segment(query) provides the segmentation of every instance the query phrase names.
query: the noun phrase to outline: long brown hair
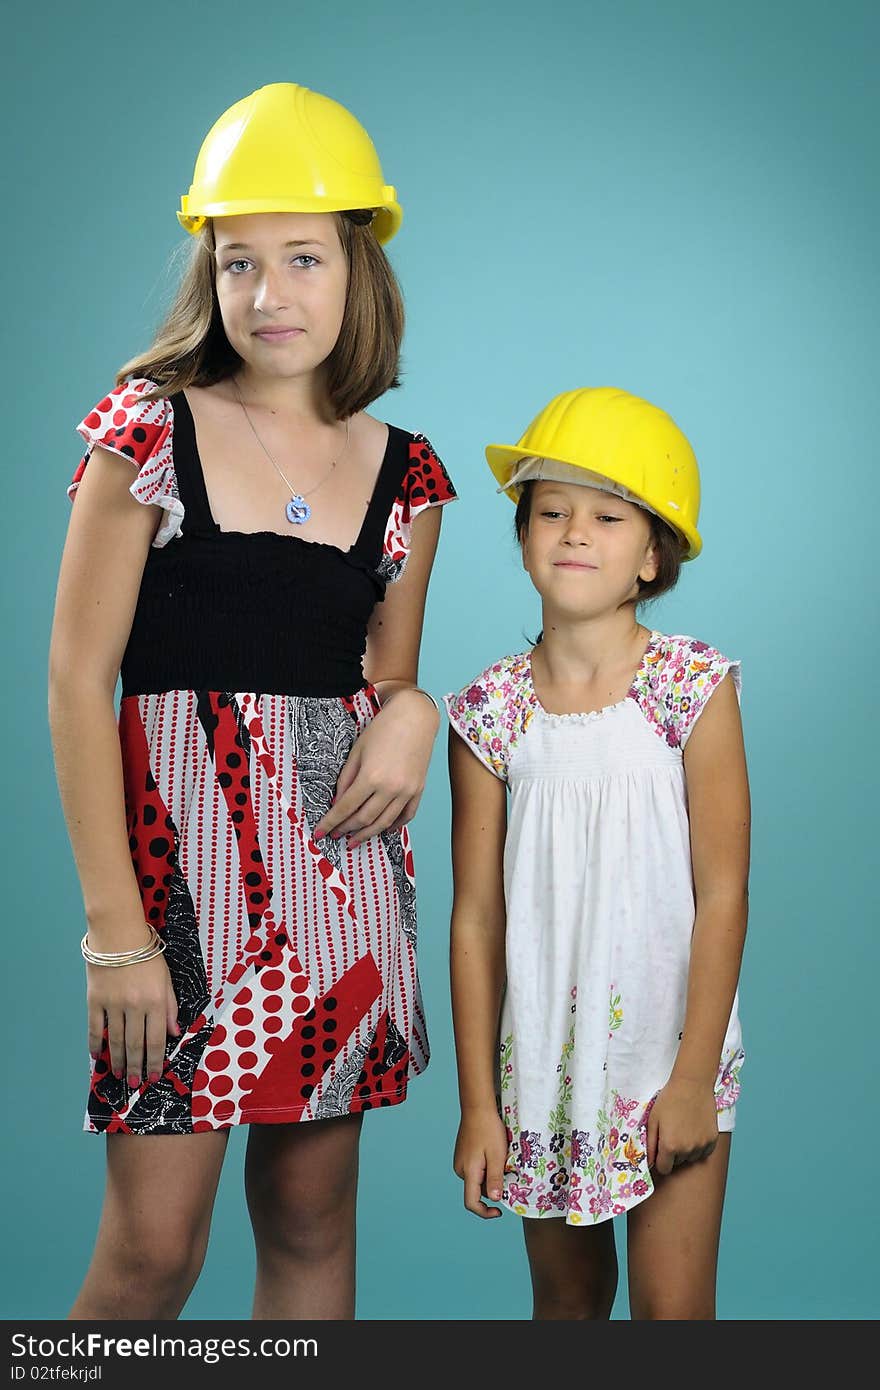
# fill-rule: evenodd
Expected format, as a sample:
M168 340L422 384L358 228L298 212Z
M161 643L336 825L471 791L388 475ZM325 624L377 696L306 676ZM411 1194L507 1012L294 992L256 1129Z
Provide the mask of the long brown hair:
M386 391L399 385L400 350L404 326L404 309L401 291L391 266L369 224L373 214L359 210L335 215L349 270L346 303L339 337L324 365L329 405L336 419L344 419L361 410ZM155 397L169 395L191 386L209 386L235 373L242 360L229 343L223 327L215 285L215 238L210 218L197 238L173 303L150 348L125 363L116 375L118 385L135 376L156 382Z

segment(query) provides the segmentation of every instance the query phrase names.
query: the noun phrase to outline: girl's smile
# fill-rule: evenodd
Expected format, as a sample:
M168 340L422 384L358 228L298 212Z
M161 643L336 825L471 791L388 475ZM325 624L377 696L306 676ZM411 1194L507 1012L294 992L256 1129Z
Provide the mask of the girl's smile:
M262 341L273 345L278 343L291 341L306 331L300 328L278 326L255 330L253 335Z

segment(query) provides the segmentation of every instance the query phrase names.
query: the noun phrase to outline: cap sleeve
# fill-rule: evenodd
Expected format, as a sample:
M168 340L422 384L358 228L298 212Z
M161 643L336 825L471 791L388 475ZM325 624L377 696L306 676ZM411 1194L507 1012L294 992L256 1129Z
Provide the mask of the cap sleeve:
M667 637L657 675L659 703L666 740L670 746L684 749L696 723L714 691L729 672L733 680L738 700L741 696L741 662L730 659L706 643L684 636Z
M422 434L415 434L409 444L409 464L389 516L384 541L381 571L387 582L396 582L403 573L411 544L411 528L416 517L423 511L431 507L441 506L456 499L457 494L446 470L430 443Z
M456 694L446 694L443 699L452 728L469 746L474 755L499 779L507 781L511 755L527 725L530 712L524 685L524 675L528 662L528 653L505 658L488 668Z
M138 470L128 491L142 505L156 505L162 509L162 520L153 541L154 546L161 547L180 533L184 510L179 494L173 463L173 407L166 397L144 401L143 394L156 390L155 384L145 379L135 379L116 388L100 401L76 428L88 446L68 487L68 494L73 500L94 448L100 447L118 455Z

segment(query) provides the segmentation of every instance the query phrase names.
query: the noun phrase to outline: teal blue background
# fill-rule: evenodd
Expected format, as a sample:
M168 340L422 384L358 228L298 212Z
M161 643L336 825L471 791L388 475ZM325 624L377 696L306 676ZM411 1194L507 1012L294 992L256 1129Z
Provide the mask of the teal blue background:
M83 928L76 880L54 785L45 712L46 653L57 564L69 511L63 488L79 457L73 426L111 384L117 365L148 342L174 282L168 259L185 241L173 216L204 133L225 107L265 81L298 80L347 104L369 128L406 215L390 251L409 304L404 388L378 404L378 415L430 435L463 498L446 512L427 616L422 681L438 693L453 688L534 633L539 609L511 544L512 507L494 495L481 447L514 439L551 394L582 384L618 384L667 408L692 438L702 465L704 554L647 620L709 640L744 661L744 708L754 799L752 915L741 989L747 1052L722 1244L718 1302L724 1318L867 1318L876 1314L876 927L868 924L877 655L873 635L877 364L876 6L869 3L543 3L377 0L300 7L283 0L198 6L157 0L147 6L37 4L15 15L3 88L8 129L4 231L6 676L6 1113L3 1185L9 1238L0 1316L63 1317L89 1257L103 1184L103 1143L79 1133L85 1093L85 1012L77 942ZM420 882L421 965L435 1058L403 1107L366 1119L360 1204L359 1317L370 1319L527 1319L531 1301L517 1218L484 1225L466 1214L449 1162L457 1122L447 979L448 799L442 738L414 833ZM205 1269L185 1317L248 1317L253 1260L241 1186L242 1134L233 1136Z

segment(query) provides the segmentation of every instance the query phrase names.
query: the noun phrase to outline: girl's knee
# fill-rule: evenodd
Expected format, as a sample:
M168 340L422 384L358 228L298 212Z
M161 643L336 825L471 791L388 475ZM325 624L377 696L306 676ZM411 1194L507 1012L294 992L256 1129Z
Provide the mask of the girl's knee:
M354 1186L324 1193L316 1200L301 1200L302 1194L284 1201L276 1195L274 1201L265 1205L250 1203L251 1217L256 1243L263 1254L272 1253L307 1264L329 1258L354 1241L356 1201Z
M207 1247L207 1234L188 1234L183 1231L153 1231L119 1246L117 1257L123 1277L157 1288L171 1289L193 1285L201 1270Z
M101 1260L112 1267L120 1285L129 1289L150 1290L159 1298L169 1297L172 1302L179 1289L189 1293L204 1264L210 1227L209 1220L197 1219L192 1222L176 1219L171 1223L161 1219L156 1211L147 1211L143 1220L132 1219L131 1212L120 1219L120 1213L115 1213L115 1219L103 1219L99 1241Z
M337 1249L353 1238L358 1171L357 1142L360 1126L356 1128L338 1127L309 1135L271 1136L249 1147L246 1175L247 1197L255 1238L264 1249L274 1249L305 1258L320 1258L323 1253Z
M529 1261L534 1300L535 1319L602 1320L609 1318L617 1291L618 1265L613 1231L609 1222L594 1228L575 1227L555 1221L546 1223L523 1223Z
M600 1269L573 1281L536 1277L533 1272L534 1318L541 1320L607 1320L610 1316L617 1290L617 1269Z
M605 1293L570 1290L557 1296L535 1296L533 1316L535 1320L609 1320L614 1302L615 1290Z
M715 1298L707 1295L679 1295L665 1291L658 1291L656 1295L641 1296L636 1300L631 1299L631 1320L716 1320Z
M112 1237L105 1229L97 1247L88 1279L90 1304L101 1311L91 1311L90 1316L177 1317L201 1270L208 1238L188 1240L184 1233L138 1232L129 1229L119 1238Z
M534 1301L534 1315L535 1319L603 1320L609 1318L617 1291L618 1269L614 1247L603 1240L592 1239L594 1232L566 1230L558 1232L559 1239L545 1250L532 1240L529 1248L530 1264Z

